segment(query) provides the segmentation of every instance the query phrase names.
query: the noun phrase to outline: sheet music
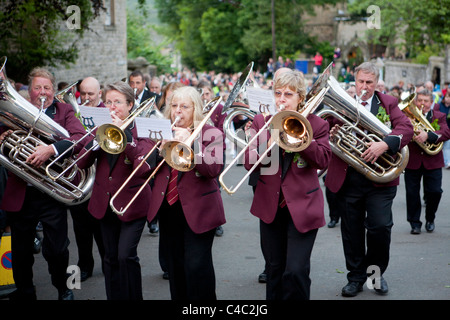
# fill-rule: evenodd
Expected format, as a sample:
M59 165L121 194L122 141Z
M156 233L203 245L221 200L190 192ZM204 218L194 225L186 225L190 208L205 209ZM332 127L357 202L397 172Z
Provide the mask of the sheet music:
M165 139L172 140L173 138L171 127L171 123L169 119L152 118L142 117L136 117L135 120L137 129L138 137L156 139L156 140Z
M247 87L246 89L247 97L249 104L250 109L255 111L259 113L269 111L271 115L276 113L275 102L272 90L265 89L252 87Z
M106 123L111 123L112 119L108 108L101 108L84 106L80 106L80 120L86 128L91 129L96 126L99 126Z

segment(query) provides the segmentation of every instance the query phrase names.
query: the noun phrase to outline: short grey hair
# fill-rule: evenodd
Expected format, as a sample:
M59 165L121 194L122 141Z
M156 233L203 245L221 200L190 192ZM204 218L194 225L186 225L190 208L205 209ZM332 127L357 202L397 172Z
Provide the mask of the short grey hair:
M57 89L56 80L53 74L48 70L44 68L40 67L35 67L29 74L28 76L29 90L31 90L32 82L34 78L39 77L45 78L51 81L53 88L54 92Z
M105 85L105 94L110 91L117 91L123 94L125 97L128 104L132 102L134 106L135 101L133 89L130 86L130 85L122 81L118 81L113 83Z
M356 77L359 71L364 71L362 72L367 73L374 74L376 78L376 82L378 82L379 78L379 70L377 66L371 62L365 62L356 67L355 70L355 77Z
M420 95L428 96L430 99L432 103L434 99L432 92L426 89L421 89L423 90L420 90L417 94L416 98Z

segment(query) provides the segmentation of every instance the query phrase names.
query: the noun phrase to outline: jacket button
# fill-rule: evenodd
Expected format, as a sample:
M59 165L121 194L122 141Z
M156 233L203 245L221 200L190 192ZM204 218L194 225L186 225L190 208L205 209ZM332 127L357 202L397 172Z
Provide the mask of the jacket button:
M109 177L109 180L112 181L112 177Z
M108 192L105 193L109 196L111 194Z
M161 195L164 196L164 192L161 192Z

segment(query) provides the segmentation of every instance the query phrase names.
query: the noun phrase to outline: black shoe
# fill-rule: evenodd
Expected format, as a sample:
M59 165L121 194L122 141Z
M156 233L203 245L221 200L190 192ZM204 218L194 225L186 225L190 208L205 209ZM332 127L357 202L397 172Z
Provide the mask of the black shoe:
M328 227L330 228L334 228L338 222L338 220L333 219L328 223Z
M362 284L358 282L352 282L352 281L342 288L342 296L349 297L354 297L360 292L363 290L363 284Z
M375 292L379 294L383 295L388 293L388 286L386 281L382 276L380 279L380 287L378 288L374 288Z
M168 271L164 271L163 275L163 279L168 280L169 280L169 275Z
M264 271L263 273L259 274L258 278L258 282L261 283L266 283L267 281L267 275Z
M159 232L159 228L157 224L155 222L154 224L150 224L149 229L150 234L154 234L153 235L158 233Z
M36 254L40 253L42 245L42 242L40 237L36 232L36 234L33 245L33 253Z
M427 232L433 232L435 228L435 226L434 222L427 221L425 225L425 228Z
M413 227L411 230L411 234L420 234L421 232L421 231L420 227Z
M74 300L74 295L72 290L68 289L64 291L58 294L58 300Z
M92 276L92 270L91 272L85 271L81 271L80 274L80 281L83 282L85 281Z
M223 230L222 226L220 226L216 228L215 232L215 236L219 237L223 235Z

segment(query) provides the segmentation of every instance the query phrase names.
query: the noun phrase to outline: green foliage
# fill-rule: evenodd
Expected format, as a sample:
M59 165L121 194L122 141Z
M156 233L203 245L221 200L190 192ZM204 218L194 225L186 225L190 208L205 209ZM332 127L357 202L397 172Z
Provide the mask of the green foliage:
M100 0L85 0L77 1L76 5L80 8L80 29L69 30L64 24L73 12L66 13L67 7L74 4L72 0L50 0L44 1L34 0L6 1L0 2L0 55L6 55L8 59L7 71L9 76L17 81L25 82L27 74L33 67L45 65L53 66L57 64L67 65L75 60L78 54L75 44L87 29L90 23L102 8Z
M448 18L450 14L450 0L410 0L406 2L403 0L361 0L357 1L352 1L347 8L354 18L367 18L369 15L366 10L371 5L375 5L380 8L381 18L381 29L375 29L367 30L366 35L367 39L373 43L388 46L402 47L412 58L417 57L422 61L427 54L431 47L434 51L434 55L440 55L446 43L446 35L450 35L450 24Z
M146 22L144 14L140 15L132 12L127 12L127 44L128 58L144 57L151 64L156 66L159 73L171 72L171 60L169 56L162 53L163 49L168 46L169 40L164 41L158 45L154 45L152 30L157 30L157 26L150 25Z
M272 56L272 25L270 0L155 0L155 5L158 10L158 18L168 26L167 29L177 41L177 47L180 51L183 63L198 70L213 69L219 72L239 72L251 61L255 61L256 67L265 70L268 58ZM325 43L319 44L316 39L311 38L304 30L301 15L306 11L311 13L315 4L336 3L340 0L305 0L301 1L283 0L275 0L276 55L281 55L295 60L295 53L300 51L305 52L315 52L319 46L324 46L326 57L332 58L331 46Z

